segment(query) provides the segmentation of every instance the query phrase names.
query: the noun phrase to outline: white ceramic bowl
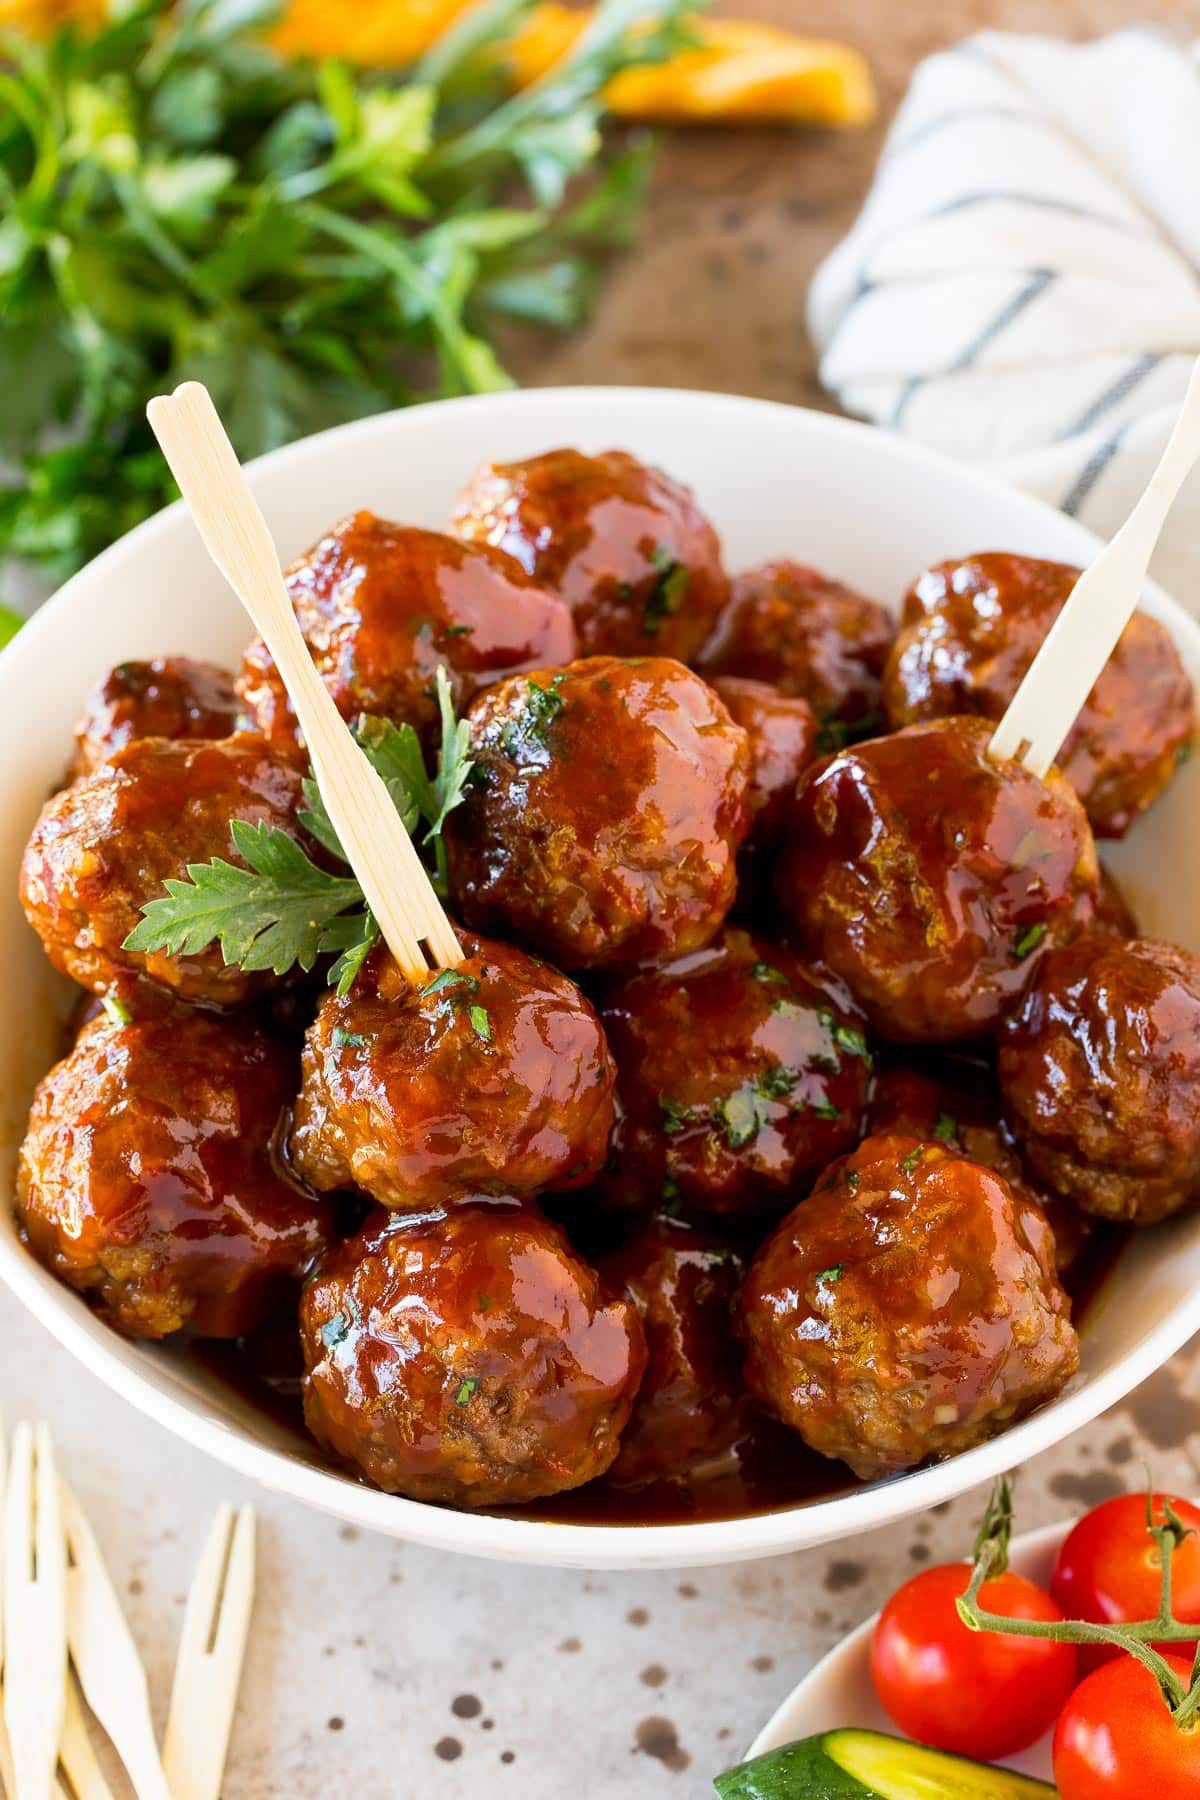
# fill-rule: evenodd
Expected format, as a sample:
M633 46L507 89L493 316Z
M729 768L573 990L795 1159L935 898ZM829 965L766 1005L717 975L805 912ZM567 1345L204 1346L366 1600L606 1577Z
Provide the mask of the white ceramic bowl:
M294 556L339 516L361 505L414 524L444 526L456 493L480 460L517 458L566 443L590 449L624 446L690 482L721 532L731 569L786 553L810 561L893 603L919 569L942 557L996 547L1085 562L1098 548L1090 534L1050 508L857 424L761 402L673 390L542 390L450 402L363 421L302 442L261 460L250 476L284 556ZM1176 1221L1137 1240L1087 1325L1080 1376L1056 1402L988 1445L901 1479L793 1509L727 1522L647 1527L558 1524L437 1509L377 1492L331 1472L179 1350L126 1344L24 1253L6 1208L0 1208L0 1274L66 1347L146 1415L245 1474L358 1525L441 1547L520 1561L590 1567L678 1566L761 1557L852 1534L951 1497L1061 1440L1144 1380L1200 1326L1200 1216ZM0 759L6 794L0 831L0 1186L8 1188L32 1088L51 1061L68 991L52 974L16 903L16 869L40 803L60 775L85 691L114 662L176 651L233 663L249 633L240 610L211 567L187 514L177 505L133 532L71 581L0 657ZM1148 929L1200 947L1194 896L1200 888L1199 759L1113 857ZM1200 677L1200 629L1160 592L1146 602L1170 626L1194 677Z

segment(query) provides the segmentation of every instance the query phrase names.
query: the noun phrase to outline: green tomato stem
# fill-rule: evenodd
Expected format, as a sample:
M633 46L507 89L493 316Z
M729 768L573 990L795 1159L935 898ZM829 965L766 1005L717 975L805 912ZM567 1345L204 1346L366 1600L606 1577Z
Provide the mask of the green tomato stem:
M984 1584L1006 1572L1013 1514L1010 1484L1002 1478L994 1488L975 1547L971 1577L965 1593L955 1602L959 1616L967 1629L1076 1645L1104 1645L1128 1652L1152 1674L1178 1727L1190 1728L1200 1714L1200 1625L1178 1621L1173 1615L1172 1568L1175 1551L1191 1532L1166 1500L1162 1524L1154 1524L1149 1496L1146 1524L1162 1555L1159 1613L1152 1619L1108 1625L1084 1620L1033 1620L1009 1618L983 1608L979 1596ZM1155 1647L1156 1643L1197 1645L1190 1679L1187 1688L1161 1653Z

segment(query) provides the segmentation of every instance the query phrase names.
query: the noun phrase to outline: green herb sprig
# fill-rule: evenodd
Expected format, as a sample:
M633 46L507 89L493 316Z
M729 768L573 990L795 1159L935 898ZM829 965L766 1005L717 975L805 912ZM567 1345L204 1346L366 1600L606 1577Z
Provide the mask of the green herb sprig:
M314 863L301 845L283 829L234 819L229 830L242 867L223 858L188 866L186 879L168 879L165 894L143 905L141 919L122 947L138 953L198 954L216 942L226 964L283 975L296 966L308 972L322 954L335 956L329 978L340 996L349 992L379 933L356 877L332 873ZM435 677L443 727L436 774L430 777L413 727L367 716L358 721L354 734L366 757L382 777L406 827L427 851L444 877L443 827L448 814L461 804L470 772L469 729L455 717L445 668L439 667ZM299 813L300 822L329 855L345 864L346 857L312 777L302 783L307 808ZM490 1021L485 1031L476 1023L477 1035L490 1039Z
M649 27L644 0L602 0L589 28L558 66L520 95L510 95L502 48L535 0L483 0L412 69L399 75L282 59L259 35L275 8L266 0L125 0L94 36L67 25L42 44L0 33L0 456L11 468L0 486L0 555L26 558L51 580L61 579L175 494L143 416L147 399L189 377L206 381L243 460L340 421L435 396L489 391L509 385L491 337L507 319L571 329L586 315L603 253L631 239L649 165L646 139L607 157L600 134L603 86L623 69L663 60L685 43L684 0L659 0Z

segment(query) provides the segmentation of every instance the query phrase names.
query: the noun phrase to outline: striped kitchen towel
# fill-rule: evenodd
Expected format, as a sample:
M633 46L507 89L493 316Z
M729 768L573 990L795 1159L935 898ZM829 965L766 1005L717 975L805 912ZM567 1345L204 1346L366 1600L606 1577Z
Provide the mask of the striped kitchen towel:
M821 357L821 379L846 408L922 443L1003 474L1108 536L1128 513L1162 450L1200 347L1200 54L1140 26L1083 46L983 31L921 65L885 144L874 186L852 231L819 268L810 291L809 324ZM1200 615L1200 479L1197 473L1174 510L1153 573L1189 608Z

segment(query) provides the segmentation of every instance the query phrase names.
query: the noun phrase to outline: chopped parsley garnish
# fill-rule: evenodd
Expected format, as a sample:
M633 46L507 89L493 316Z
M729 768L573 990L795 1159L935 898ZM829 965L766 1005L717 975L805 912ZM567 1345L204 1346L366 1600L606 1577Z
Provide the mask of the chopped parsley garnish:
M343 1307L321 1326L320 1334L323 1345L328 1349L333 1349L345 1341L354 1327L361 1323L361 1310L353 1297L349 1297Z
M122 1000L114 994L104 994L102 1001L103 1010L110 1024L117 1026L128 1026L132 1021L132 1016L128 1008Z
M460 1383L455 1395L455 1404L461 1407L467 1406L479 1387L479 1379L474 1377L465 1377Z
M837 1105L827 1098L820 1099L809 1103L809 1109L818 1117L825 1120L839 1120L842 1116L841 1110Z
M694 1122L694 1109L660 1095L657 1102L663 1115L662 1131L667 1135L676 1135Z
M477 1296L477 1309L482 1313L486 1313L490 1308L492 1303L490 1297L487 1293L480 1291Z
M728 1147L737 1149L754 1140L771 1119L771 1104L789 1099L799 1078L797 1071L775 1063L763 1071L756 1080L719 1099L712 1108L712 1121L723 1131Z
M766 961L756 961L752 966L750 972L753 979L762 983L785 983L789 979L778 968Z
M228 829L242 867L221 857L187 867L188 880L168 879L165 895L143 905L141 920L125 940L123 949L196 956L216 942L227 965L282 975L297 966L307 973L321 955L336 956L328 977L341 996L349 991L379 933L355 876L334 874L314 863L300 843L282 828L234 819ZM445 853L441 834L447 815L461 803L470 769L468 726L454 717L447 672L440 666L435 677L443 731L436 776L428 776L413 728L364 716L354 730L363 754L381 776L406 827L413 833L424 820L422 845L433 852L435 885L445 892ZM305 807L299 821L328 854L344 863L346 858L312 777L304 782Z
M912 1173L921 1162L923 1153L922 1148L918 1145L900 1164L901 1170L906 1173Z
M759 1093L769 1099L783 1099L788 1097L794 1089L798 1079L797 1072L780 1064L774 1064L765 1070L758 1079L756 1086Z
M420 997L429 997L464 989L473 994L479 991L480 983L477 978L458 969L444 969L420 990Z
M369 1041L367 1037L361 1034L350 1031L340 1026L335 1026L331 1032L331 1043L336 1049L365 1047Z
M861 1031L838 1020L830 1008L821 1008L817 1016L821 1025L832 1039L836 1050L861 1058L869 1071L873 1067L874 1059L864 1036ZM840 1067L840 1058L836 1057L826 1064L817 1061L817 1067L826 1066L835 1074ZM776 1003L775 1011L782 1011L787 1003Z
M838 752L850 745L878 734L885 722L878 712L869 712L857 721L848 722L830 714L821 719L815 747L818 755L826 755Z
M444 636L454 639L473 634L475 627L467 623L462 623L444 627Z
M843 1180L846 1186L855 1192L861 1184L861 1171L848 1167L843 1172Z
M938 1116L933 1134L936 1139L947 1144L953 1143L957 1137L958 1128L956 1119L951 1115L942 1111Z
M1024 960L1038 947L1046 935L1047 927L1044 923L1038 923L1030 926L1024 930L1015 942L1013 953L1017 960Z
M548 733L567 706L560 689L566 677L561 672L545 687L532 680L527 682L526 697L518 715L507 722L501 734L501 745L506 755L516 761L531 741L541 746L544 751L550 749Z
M839 1263L819 1272L816 1278L818 1283L833 1283L840 1279L844 1271L845 1263Z
M482 1042L491 1044L493 1036L492 1025L488 1011L482 1004L472 1004L468 1009L468 1016L472 1027L476 1035Z
M862 1060L869 1071L873 1066L873 1057L862 1032L854 1028L837 1022L833 1028L833 1039L839 1049Z
M754 1140L769 1119L767 1097L754 1087L746 1086L722 1098L713 1107L713 1120L722 1128L728 1148L737 1149Z
M683 1204L678 1184L674 1176L668 1173L664 1178L660 1192L660 1212L668 1218L678 1218L682 1212Z
M690 575L686 566L673 556L666 546L658 544L651 553L650 561L656 572L655 579L645 598L642 617L643 629L648 637L658 636L663 618L674 616L680 611L689 586Z

